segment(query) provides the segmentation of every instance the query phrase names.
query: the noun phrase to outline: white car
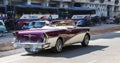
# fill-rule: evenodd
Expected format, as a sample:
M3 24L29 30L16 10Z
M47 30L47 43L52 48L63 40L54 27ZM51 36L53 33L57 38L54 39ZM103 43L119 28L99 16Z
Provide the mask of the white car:
M13 43L15 47L24 47L27 52L30 53L37 53L41 50L51 49L52 50L55 52L62 52L63 47L74 44L75 43L81 43L81 45L85 47L88 46L90 38L90 29L88 28L82 27L78 27L74 26L74 22L73 20L71 24L70 21L66 22L65 20L63 24L63 21L62 19L61 21L62 23L57 23L56 26L57 24L59 25L54 27L52 26L46 26L42 28L34 28L27 30L18 31L13 33L14 37L14 39L12 43Z

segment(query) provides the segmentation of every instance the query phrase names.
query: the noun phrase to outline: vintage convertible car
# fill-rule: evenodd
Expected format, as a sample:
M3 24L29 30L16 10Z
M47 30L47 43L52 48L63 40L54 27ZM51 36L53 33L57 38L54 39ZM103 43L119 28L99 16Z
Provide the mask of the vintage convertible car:
M81 27L77 27L74 25L73 27L73 24L70 24L75 22L70 22L66 23L66 21L65 21L60 22L59 20L59 23L57 22L56 26L44 26L43 28L34 28L27 30L20 31L16 32L13 33L14 37L15 37L13 42L15 47L24 47L27 52L32 53L36 53L40 51L41 50L47 49L51 49L55 52L61 52L63 47L69 45L80 42L82 46L88 46L88 45L90 38L89 28L85 27L87 28ZM54 24L55 25L55 21Z

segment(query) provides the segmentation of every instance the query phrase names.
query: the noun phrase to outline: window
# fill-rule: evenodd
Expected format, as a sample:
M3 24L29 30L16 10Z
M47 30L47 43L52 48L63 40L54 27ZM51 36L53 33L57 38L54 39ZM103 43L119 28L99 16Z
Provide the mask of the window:
M77 7L81 7L81 4L79 3L75 3L74 6Z
M3 0L0 0L0 4L3 4L4 3Z
M3 25L2 21L1 23L0 21L0 25Z
M44 26L45 26L45 22L36 22L34 26L36 28L40 28Z
M115 0L115 4L118 4L119 2L119 0Z
M41 5L41 3L30 3L36 5Z
M27 3L27 0L11 0L12 3L13 4L20 4ZM10 0L9 0L9 1L10 1Z
M60 3L51 1L50 3L49 1L49 6L52 7L58 7L60 5L58 4Z
M109 0L107 1L112 1L110 0Z
M99 3L104 3L104 0L98 0L101 2Z
M90 0L90 2L94 2L96 0Z
M50 7L57 7L57 4L49 4Z

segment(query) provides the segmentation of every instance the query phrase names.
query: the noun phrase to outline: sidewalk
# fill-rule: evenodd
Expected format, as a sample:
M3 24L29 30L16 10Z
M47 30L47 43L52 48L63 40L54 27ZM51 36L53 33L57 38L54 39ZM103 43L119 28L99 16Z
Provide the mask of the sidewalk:
M120 26L120 24L100 24L102 25L91 26L90 28L94 29L95 28L104 28L111 27Z
M102 34L115 31L120 30L120 24L103 24L98 26L92 27L90 27L90 31L92 35Z

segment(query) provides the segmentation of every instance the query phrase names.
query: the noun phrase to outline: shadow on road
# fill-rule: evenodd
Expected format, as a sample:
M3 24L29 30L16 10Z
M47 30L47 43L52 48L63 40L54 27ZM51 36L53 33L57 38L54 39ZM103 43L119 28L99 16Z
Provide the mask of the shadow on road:
M105 34L97 35L92 36L91 40L104 39L112 39L120 37L120 33L114 33L113 32Z
M100 50L98 51L105 51L102 49L109 47L107 46L103 46L95 45L91 45L87 47L83 47L80 45L72 45L70 46L64 47L63 51L60 53L54 53L49 50L43 51L39 52L41 53L35 54L26 54L21 56L30 56L37 57L35 56L40 57L38 56L42 57L40 56L49 57L61 57L70 58L82 55L88 54L92 52Z

